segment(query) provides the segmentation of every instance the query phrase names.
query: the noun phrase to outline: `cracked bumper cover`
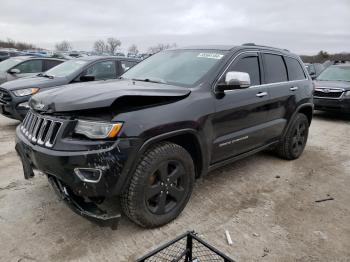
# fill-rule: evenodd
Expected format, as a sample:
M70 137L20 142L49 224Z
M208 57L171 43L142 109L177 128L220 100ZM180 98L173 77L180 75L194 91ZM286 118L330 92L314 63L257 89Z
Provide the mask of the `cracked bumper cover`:
M84 151L58 151L31 144L22 134L18 126L16 133L16 150L20 157L23 165L24 175L26 179L34 176L33 168L47 175L50 183L63 201L75 212L101 225L105 225L113 227L116 222L120 218L120 214L110 215L96 206L92 202L86 203L83 199L87 197L111 197L120 194L127 179L132 163L133 159L130 155L135 155L139 147L139 143L138 139L120 139L114 143L111 147L98 150ZM99 181L95 183L84 182L78 177L74 171L75 168L96 168L101 170L101 177Z
M44 173L55 177L60 180L74 191L78 196L93 197L110 197L120 194L132 163L133 157L136 153L139 147L139 139L119 139L110 147L97 150L86 151L59 151L50 149L40 146L31 144L26 137L24 137L18 127L16 131L16 149L23 162L28 161L32 169L36 169ZM75 168L93 168L101 170L101 179L96 183L83 182L74 171Z

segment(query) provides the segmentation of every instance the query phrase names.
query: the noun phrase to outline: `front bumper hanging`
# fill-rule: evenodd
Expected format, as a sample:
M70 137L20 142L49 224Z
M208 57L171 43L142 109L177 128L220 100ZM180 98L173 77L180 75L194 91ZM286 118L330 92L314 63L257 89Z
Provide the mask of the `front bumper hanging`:
M60 200L63 200L68 207L77 214L82 216L96 224L103 227L109 227L114 230L117 229L118 225L121 215L119 214L110 215L105 211L99 208L95 203L91 202L85 202L83 198L77 196L66 186L62 182L56 178L52 176L48 176L48 179L55 192L58 196ZM24 174L25 179L29 179L34 177L33 167L29 160L24 156L22 152L17 145L16 150L21 160L23 168Z
M113 230L117 229L118 225L121 215L117 214L112 215L101 209L93 202L85 202L83 198L74 195L69 188L62 184L59 180L52 176L48 176L48 180L56 193L60 199L64 201L72 211L99 225L103 227L109 227Z

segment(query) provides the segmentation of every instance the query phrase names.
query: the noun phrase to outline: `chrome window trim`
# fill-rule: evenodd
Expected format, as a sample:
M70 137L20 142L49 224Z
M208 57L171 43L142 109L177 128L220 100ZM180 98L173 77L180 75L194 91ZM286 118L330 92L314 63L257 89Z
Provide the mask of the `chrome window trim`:
M308 78L308 74L305 68L301 65L299 60L292 56L279 53L270 51L258 50L256 51L244 51L237 54L226 67L223 72L215 82L212 87L212 91L215 95L215 88L219 81L227 71L231 64L236 61L237 58L243 54L248 54L250 53L257 54L259 58L259 53L262 54L271 54L275 55L284 56L297 60L302 69L303 69L305 77L304 79L288 81L279 82L262 84L260 85L254 85L247 88L259 88L273 85L277 85L289 83L293 83L297 82L311 80ZM235 90L227 90L223 92L225 93L238 91L239 89ZM287 67L286 68L288 71ZM243 90L245 89L240 89Z

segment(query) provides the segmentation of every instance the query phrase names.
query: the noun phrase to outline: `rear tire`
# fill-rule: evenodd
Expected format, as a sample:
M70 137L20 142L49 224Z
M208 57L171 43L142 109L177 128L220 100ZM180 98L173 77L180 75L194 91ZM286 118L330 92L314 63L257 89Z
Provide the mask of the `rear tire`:
M307 116L299 112L291 124L286 134L282 139L280 143L276 149L277 154L282 158L288 160L293 160L299 158L303 152L308 138L309 126L309 122Z
M152 147L141 156L127 189L123 194L121 198L121 205L124 212L131 220L142 227L151 228L161 226L168 223L176 218L182 211L186 205L192 193L195 175L194 166L191 156L185 149L178 145L168 142L162 142Z

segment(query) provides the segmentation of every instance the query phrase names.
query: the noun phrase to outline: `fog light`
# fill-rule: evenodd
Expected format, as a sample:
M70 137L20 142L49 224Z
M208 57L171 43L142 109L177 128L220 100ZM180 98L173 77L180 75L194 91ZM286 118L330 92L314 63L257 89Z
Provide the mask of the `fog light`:
M16 107L29 108L30 108L28 102L24 102L17 105L19 106Z
M102 171L100 169L86 168L75 168L74 171L75 173L82 181L92 183L98 183L100 180L102 175Z

